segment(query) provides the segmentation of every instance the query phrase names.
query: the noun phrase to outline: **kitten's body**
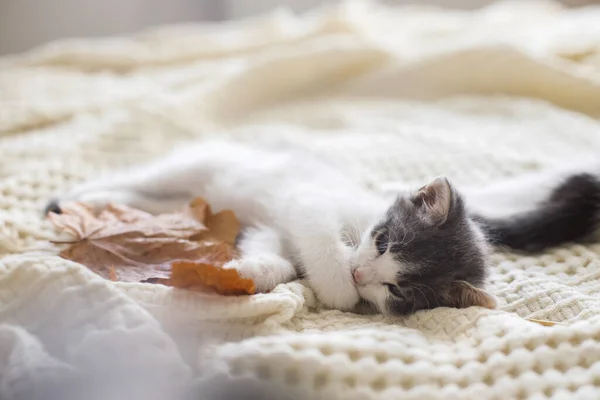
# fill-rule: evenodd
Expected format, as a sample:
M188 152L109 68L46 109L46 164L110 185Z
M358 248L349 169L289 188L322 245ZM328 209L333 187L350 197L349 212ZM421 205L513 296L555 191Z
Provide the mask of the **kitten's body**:
M361 239L355 235L365 231L375 216L384 212L387 205L380 198L368 192L334 168L308 155L292 151L272 151L224 142L209 142L173 153L170 157L150 166L76 188L67 199L79 200L100 206L107 202L124 203L152 212L158 213L176 209L195 196L203 196L216 210L233 209L245 230L240 245L243 258L230 265L253 279L260 291L272 290L276 284L294 279L300 272L306 276L323 302L334 308L351 309L358 299L350 268L345 268L346 246L340 233L342 229L355 244Z
M179 151L164 160L128 173L82 185L60 199L61 203L77 200L101 206L109 202L128 204L151 212L171 211L197 195L203 197L216 209L233 209L246 230L239 244L243 258L231 262L227 267L238 269L242 275L252 278L260 291L268 291L280 283L290 281L301 275L305 276L320 300L327 306L344 310L354 310L362 297L384 313L400 314L437 306L495 306L494 298L482 290L487 268L486 233L498 236L516 226L506 215L495 219L480 215L472 219L465 209L461 195L444 179L438 178L426 187L392 201L369 191L334 167L307 154L292 150L275 151L225 142L210 142Z

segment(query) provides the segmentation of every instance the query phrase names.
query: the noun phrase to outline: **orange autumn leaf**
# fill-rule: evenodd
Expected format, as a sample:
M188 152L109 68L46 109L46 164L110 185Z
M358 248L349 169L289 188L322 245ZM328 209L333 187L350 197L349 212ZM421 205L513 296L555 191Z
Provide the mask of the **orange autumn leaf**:
M188 205L187 212L198 221L202 222L207 228L207 230L194 235L192 239L201 240L221 241L229 244L233 246L240 229L240 224L232 210L223 210L213 215L210 205L201 198L196 198Z
M116 281L161 283L181 288L190 288L198 286L210 287L222 294L254 293L253 282L240 278L235 270L223 270L221 266L238 256L234 244L241 226L232 211L226 210L213 214L209 205L202 198L196 198L183 210L158 215L154 215L125 206L110 204L96 215L86 204L76 203L65 207L62 214L50 214L49 218L55 225L74 237L69 246L60 252L61 257L81 263L105 278ZM182 259L200 266L196 272L183 274L180 266Z
M77 203L66 206L61 214L50 213L49 218L58 227L63 229L75 238L69 242L70 246L60 252L62 257L82 264L105 278L110 280L110 267L112 266L121 281L137 282L156 277L168 278L171 272L163 265L175 259L186 259L195 260L202 257L206 253L204 243L188 239L208 229L203 224L183 212L178 212L154 215L122 205L110 204L96 215L91 208L83 204Z
M166 282L170 286L181 288L210 287L218 293L225 295L249 295L255 293L255 286L252 280L240 277L237 271L233 269L224 269L211 264L190 262L186 261L179 261L171 264L172 268L171 278Z

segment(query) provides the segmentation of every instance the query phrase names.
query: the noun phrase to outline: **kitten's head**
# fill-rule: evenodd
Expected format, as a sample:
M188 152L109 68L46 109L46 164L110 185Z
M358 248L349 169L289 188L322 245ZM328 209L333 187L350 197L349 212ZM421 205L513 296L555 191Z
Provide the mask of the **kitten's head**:
M417 310L438 307L458 307L481 306L494 309L496 303L495 298L482 289L486 276L487 248L484 236L476 225L467 216L462 198L445 177L436 179L410 196L398 197L380 221L364 235L356 253L357 268L353 272L359 295L385 314L394 315L411 313Z

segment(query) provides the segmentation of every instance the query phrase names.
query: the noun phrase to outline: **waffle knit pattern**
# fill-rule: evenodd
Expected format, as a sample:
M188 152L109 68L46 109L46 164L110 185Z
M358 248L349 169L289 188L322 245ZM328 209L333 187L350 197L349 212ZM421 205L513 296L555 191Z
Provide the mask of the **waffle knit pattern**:
M56 42L22 55L0 60L0 399L15 399L61 373L94 366L101 354L110 365L128 365L134 353L160 370L160 375L191 381L217 372L304 391L310 398L370 399L385 398L420 399L600 399L600 244L564 246L535 257L497 252L490 287L500 300L500 310L438 309L400 318L361 316L319 308L313 293L301 281L279 286L272 293L239 298L225 298L142 284L115 284L103 280L80 265L58 258L46 244L58 235L40 213L46 199L91 176L156 158L176 145L217 134L241 141L294 143L328 158L373 189L395 180L418 185L435 175L446 174L458 185L483 185L497 179L597 155L600 148L600 8L570 12L551 2L513 1L470 13L424 8L391 8L373 3L350 2L298 16L282 10L253 19L217 25L185 25L163 28L128 37ZM525 321L528 317L565 323L549 328Z

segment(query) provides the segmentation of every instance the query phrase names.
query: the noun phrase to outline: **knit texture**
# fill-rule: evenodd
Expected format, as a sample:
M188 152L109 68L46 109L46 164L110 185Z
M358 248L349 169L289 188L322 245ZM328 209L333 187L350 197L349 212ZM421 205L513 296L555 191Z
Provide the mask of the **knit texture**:
M174 290L162 286L106 282L82 266L59 258L47 243L58 234L40 214L46 200L81 181L101 173L154 159L181 143L216 135L242 141L293 143L328 158L374 190L396 180L418 187L435 175L448 175L457 186L486 184L494 180L599 155L600 140L600 8L568 11L551 2L514 1L472 12L409 7L393 8L366 2L350 2L298 16L283 10L244 21L212 25L185 25L163 28L127 37L56 42L22 55L0 59L0 294L0 399L31 399L35 389L85 370L107 369L125 371L140 365L153 365L150 382L165 386L225 374L301 392L306 398L385 399L596 399L600 398L600 245L569 245L535 256L496 252L490 287L500 300L500 310L440 308L397 319L320 309L311 290L300 281L278 286L272 293L236 298ZM524 318L542 319L565 323L548 329Z

